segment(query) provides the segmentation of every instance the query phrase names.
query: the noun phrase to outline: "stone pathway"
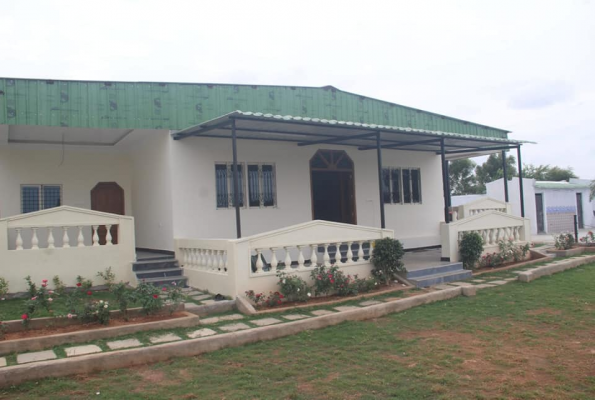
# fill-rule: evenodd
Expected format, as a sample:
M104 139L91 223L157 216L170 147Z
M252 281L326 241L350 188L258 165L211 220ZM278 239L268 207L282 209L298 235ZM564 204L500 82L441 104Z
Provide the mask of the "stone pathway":
M187 331L165 332L157 332L142 341L136 338L107 341L106 345L109 350L123 350L146 346L150 346L185 340L201 338L222 334L286 323L321 316L361 309L383 303L403 299L403 297L387 297L380 300L364 300L355 305L336 306L331 309L322 308L279 315L268 317L264 316L252 319L242 314L236 313L214 316L200 320L200 324L212 326L198 329L190 327ZM527 269L526 267L521 269L507 271L510 277L502 277L492 280L488 277L466 281L453 282L434 286L433 289L451 289L455 287L472 286L479 290L503 285L518 280L515 274ZM16 354L16 363L21 364L52 360L59 357L54 350L40 351ZM61 356L67 358L104 352L102 348L95 344L86 344L77 346L65 347ZM213 301L210 295L202 293L193 289L185 289L185 294L202 303ZM0 357L0 368L7 367L8 361L6 357ZM549 265L559 261L551 261ZM237 321L232 323L225 322Z

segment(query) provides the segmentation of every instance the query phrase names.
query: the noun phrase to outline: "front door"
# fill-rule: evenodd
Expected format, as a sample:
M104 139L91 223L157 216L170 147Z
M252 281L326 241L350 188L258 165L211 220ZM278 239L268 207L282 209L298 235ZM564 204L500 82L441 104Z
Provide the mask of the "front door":
M582 193L576 193L577 210L578 226L579 229L584 229L583 209L582 198Z
M357 224L356 211L354 177L353 162L345 151L331 150L319 150L310 161L312 201L312 209L313 219L323 220L353 224Z
M124 200L124 191L116 182L99 182L91 191L91 208L92 210L116 214L124 215L125 211ZM106 235L107 231L105 226L98 227L99 243L103 246L106 242ZM113 245L118 243L118 230L116 226L112 226L110 230Z
M543 233L545 232L544 225L544 215L543 198L543 194L539 193L535 194L536 214L537 225L537 229L538 233Z

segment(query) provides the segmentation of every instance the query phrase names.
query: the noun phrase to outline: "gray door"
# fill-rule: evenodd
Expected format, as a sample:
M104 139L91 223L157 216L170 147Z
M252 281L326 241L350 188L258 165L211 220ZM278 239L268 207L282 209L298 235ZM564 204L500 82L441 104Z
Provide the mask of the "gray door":
M544 215L543 198L543 194L539 193L540 194L535 194L536 212L537 225L537 229L538 233L543 233L545 232L544 223Z
M582 201L582 193L576 193L577 210L577 214L578 224L579 229L583 229L584 227L584 223Z

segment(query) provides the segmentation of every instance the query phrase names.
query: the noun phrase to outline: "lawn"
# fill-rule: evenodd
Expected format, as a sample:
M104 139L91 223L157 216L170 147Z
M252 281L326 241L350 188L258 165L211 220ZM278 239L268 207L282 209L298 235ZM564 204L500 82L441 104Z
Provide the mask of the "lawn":
M507 399L595 399L595 263L526 284L517 282L480 291L477 297L455 299L423 306L372 321L350 322L317 331L306 332L290 337L142 367L108 371L96 374L30 382L8 389L0 389L0 399L66 398L151 399L183 398L188 399Z

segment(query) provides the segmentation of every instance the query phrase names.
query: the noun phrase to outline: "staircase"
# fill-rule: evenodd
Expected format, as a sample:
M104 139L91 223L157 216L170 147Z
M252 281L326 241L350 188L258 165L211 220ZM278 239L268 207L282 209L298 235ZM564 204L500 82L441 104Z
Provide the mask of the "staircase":
M426 287L461 280L468 279L472 277L471 271L463 269L461 261L455 263L439 265L407 272L406 278L418 287Z
M137 261L133 263L133 269L139 282L144 281L159 286L171 285L174 282L182 287L186 286L186 277L183 276L183 271L179 266L178 261L171 255L155 253L151 254L147 254L144 252L143 256L137 255Z

